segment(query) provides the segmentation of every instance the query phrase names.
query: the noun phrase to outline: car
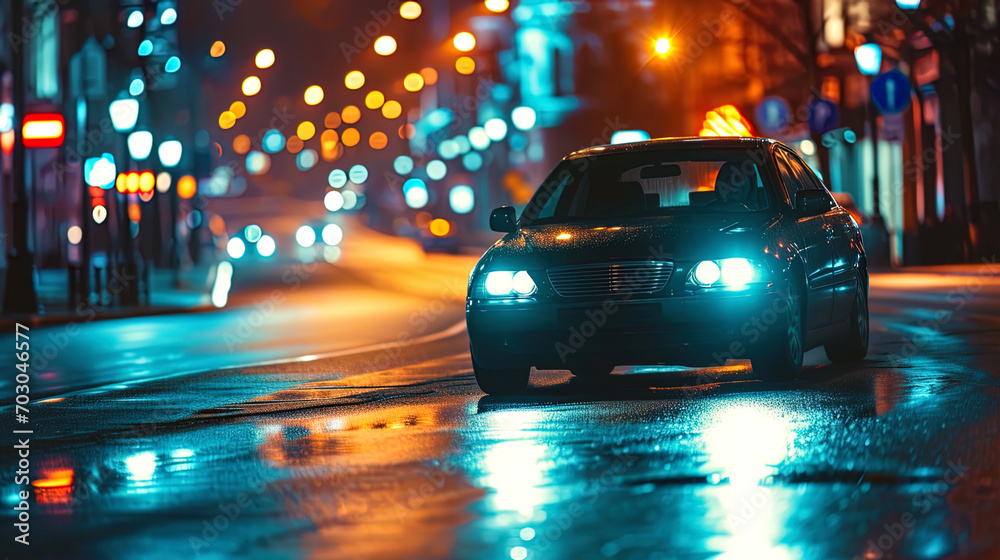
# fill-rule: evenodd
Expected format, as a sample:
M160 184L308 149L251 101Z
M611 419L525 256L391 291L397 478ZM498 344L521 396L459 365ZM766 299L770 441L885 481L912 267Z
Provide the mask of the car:
M490 228L505 234L488 249L469 275L466 316L474 374L481 389L488 394L518 394L527 390L531 368L568 370L576 376L592 378L607 375L616 367L664 364L688 366L724 365L727 360L748 360L757 379L776 382L793 380L801 371L804 352L821 345L832 362L854 362L866 357L869 337L868 264L858 225L794 151L774 139L701 137L662 139L584 149L568 155L552 171L518 217L513 207L497 207L490 216Z

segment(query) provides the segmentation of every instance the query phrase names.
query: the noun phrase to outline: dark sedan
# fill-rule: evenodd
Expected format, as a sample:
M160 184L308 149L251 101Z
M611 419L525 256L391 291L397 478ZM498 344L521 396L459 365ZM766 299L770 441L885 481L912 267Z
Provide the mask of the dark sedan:
M577 376L605 376L617 365L723 365L728 359L749 359L756 377L765 380L789 380L800 372L804 351L823 345L832 362L863 360L868 348L868 266L858 226L802 160L788 147L773 140L754 138L685 138L596 147L572 153L556 167L517 219L513 208L501 207L491 213L491 228L506 234L485 253L470 275L466 315L476 380L487 394L509 394L525 391L531 369L567 369Z

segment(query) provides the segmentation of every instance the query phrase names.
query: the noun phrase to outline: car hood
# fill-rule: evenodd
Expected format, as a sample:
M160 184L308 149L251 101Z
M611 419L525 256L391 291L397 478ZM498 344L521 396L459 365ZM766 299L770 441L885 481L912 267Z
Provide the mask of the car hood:
M766 212L733 214L693 214L531 226L521 228L498 241L487 254L494 269L502 261L504 267L533 269L564 265L626 259L658 259L678 261L687 261L738 256L756 257L763 251L762 233L776 221L777 217Z

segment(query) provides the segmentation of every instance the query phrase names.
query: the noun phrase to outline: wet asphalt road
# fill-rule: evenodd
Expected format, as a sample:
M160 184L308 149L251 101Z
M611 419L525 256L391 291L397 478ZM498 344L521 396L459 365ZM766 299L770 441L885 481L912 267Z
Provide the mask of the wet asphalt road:
M530 395L516 398L485 397L472 378L460 298L430 296L444 277L425 280L424 296L401 295L392 282L355 288L353 303L393 299L399 316L357 317L331 324L320 314L301 314L313 295L336 286L311 287L279 307L273 320L298 313L281 331L326 333L331 345L339 332L350 332L363 351L323 346L314 336L304 348L277 348L268 360L311 353L306 360L180 375L174 369L147 381L131 370L118 384L107 384L116 372L98 372L101 384L78 379L77 390L48 387L47 401L33 404L31 546L13 544L14 453L8 444L0 451L5 555L14 558L220 559L225 558L762 558L1000 558L1000 352L1000 268L995 265L872 276L872 347L866 362L851 366L829 366L820 349L810 352L802 379L783 385L756 382L742 361L711 369L621 368L605 383L580 382L565 372L535 372ZM170 329L187 329L194 340L217 326L210 315L161 318ZM253 363L255 357L234 352L231 363ZM4 426L10 426L11 406L3 406Z

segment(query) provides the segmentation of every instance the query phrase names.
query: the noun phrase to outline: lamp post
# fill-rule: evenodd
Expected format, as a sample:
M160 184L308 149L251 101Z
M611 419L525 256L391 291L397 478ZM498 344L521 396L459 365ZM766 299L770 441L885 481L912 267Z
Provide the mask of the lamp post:
M138 305L138 275L135 263L134 246L130 221L128 214L128 193L120 193L117 198L122 252L124 253L124 264L119 277L122 287L120 302L126 305ZM114 129L123 135L132 131L135 127L139 114L139 102L122 90L115 101L110 102L109 111ZM122 172L130 172L131 164L129 156L131 145L124 150Z
M879 237L873 244L870 259L876 265L889 265L888 235L881 212L880 199L879 157L878 147L879 137L878 133L877 110L871 98L871 86L874 77L881 73L882 51L878 44L868 43L856 47L854 52L859 71L868 78L869 90L869 97L866 107L869 124L872 149L872 163L873 167L872 184L872 213L873 229Z
M183 143L169 136L168 139L161 143L158 148L157 153L161 166L167 170L173 176L173 171L179 164L183 154ZM177 273L180 263L180 254L178 244L177 226L178 210L178 199L175 186L170 192L170 255L169 264ZM179 276L175 275L175 282L179 282Z

